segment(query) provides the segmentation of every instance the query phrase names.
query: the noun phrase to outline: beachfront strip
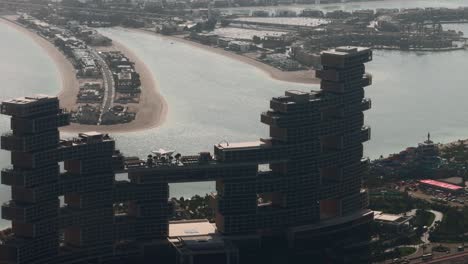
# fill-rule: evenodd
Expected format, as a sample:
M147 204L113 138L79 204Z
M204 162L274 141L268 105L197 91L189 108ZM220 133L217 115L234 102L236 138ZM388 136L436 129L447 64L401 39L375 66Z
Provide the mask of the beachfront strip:
M111 125L132 122L135 118L137 113L133 106L139 103L141 81L132 61L119 51L112 47L112 40L87 27L71 22L61 26L50 24L24 14L18 17L17 22L34 31L39 35L55 45L70 61L75 68L79 86L77 93L76 103L72 109L68 109L71 113L71 122L80 124L93 125Z
M172 35L176 40L205 45L213 51L234 57L257 67L270 74L273 78L285 81L305 83L316 83L317 79L313 78L313 70L321 69L320 55L321 51L342 46L361 46L376 49L390 49L410 51L452 51L465 49L467 38L460 32L445 28L445 23L468 23L468 7L450 8L423 8L399 9L393 8L356 10L352 11L334 10L325 11L306 8L300 10L281 7L265 10L217 9L211 4L208 9L189 9L179 8L163 14L160 9L147 2L143 5L129 3L124 6L111 2L99 3L89 2L80 4L81 7L73 7L57 3L51 6L17 3L4 4L7 10L26 12L35 18L53 25L85 25L91 27L104 27L121 26L129 28L138 28L148 32ZM91 104L81 104L74 115L72 121L76 119L83 123L100 124L105 120L124 122L132 121L143 106L132 103L126 103L110 109L106 104L96 107ZM98 92L89 86L84 89L90 94L104 93L104 102L111 91ZM126 93L124 100L135 98L135 95ZM166 3L161 9L175 9ZM104 110L107 115L105 119Z
M282 96L271 98L269 110L261 114L261 122L270 127L269 137L255 142L232 143L225 142L214 145L214 154L205 152L192 156L185 156L164 152L130 163L115 148L115 141L107 135L95 132L80 133L78 138L61 141L58 128L69 124L69 113L63 112L56 97L42 96L20 98L2 102L1 113L11 116L12 133L3 134L0 147L11 152L13 166L2 171L2 183L12 187L12 200L2 206L2 218L12 221L12 228L2 232L0 247L0 263L32 264L47 263L112 263L127 260L131 263L270 263L275 259L289 259L298 262L305 258L319 262L350 263L357 260L361 263L369 262L370 225L374 213L368 209L368 194L362 187L362 177L368 162L363 156L363 142L370 140L370 129L364 126L364 111L371 107L370 100L364 98L364 88L372 83L365 71L364 63L372 60L372 51L365 48L344 47L322 53L323 70L316 73L321 80L321 90L312 92L288 91ZM215 181L217 193L213 197L216 223L204 221L168 222L174 206L169 201L169 183ZM128 181L115 180L115 172L128 173Z
M326 11L304 7L278 7L262 10L258 8L246 9L215 9L223 1L202 2L209 8L189 9L190 3L177 2L177 6L161 2L157 3L149 2L142 4L135 2L126 4L109 2L94 3L89 1L76 7L56 3L49 6L10 2L4 4L6 9L14 11L26 11L33 16L52 24L59 24L69 21L93 27L123 26L130 28L139 28L149 32L171 35L225 50L243 56L245 60L257 65L262 64L269 71L282 70L281 79L289 81L296 78L298 74L321 68L320 57L321 51L342 46L354 45L378 49L389 49L411 51L452 51L465 49L467 38L460 32L445 28L445 24L468 23L468 7L450 8L410 8L404 9L390 8L366 9L347 11L330 9ZM310 83L316 80L310 77L299 80Z

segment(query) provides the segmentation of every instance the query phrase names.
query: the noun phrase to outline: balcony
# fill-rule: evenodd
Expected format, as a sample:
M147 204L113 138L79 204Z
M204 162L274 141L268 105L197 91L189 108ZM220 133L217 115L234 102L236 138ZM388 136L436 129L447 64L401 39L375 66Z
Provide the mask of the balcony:
M29 187L40 184L44 184L57 181L59 174L59 165L55 164L47 167L42 167L41 170L30 170L15 168L17 169L9 168L4 168L1 172L1 183L7 185L12 186L16 186Z
M16 203L14 201L11 201L4 203L1 208L2 216L3 219L8 220L21 222L25 222L26 218L26 207L27 206Z
M69 124L70 114L65 111L61 109L57 115L52 115L37 117L33 119L17 117L13 117L11 120L11 129L15 131L22 133L37 133L49 130L52 130Z
M366 126L362 128L360 134L361 132L360 140L361 138L361 142L365 142L370 140L371 136L371 128Z
M363 157L360 162L362 167L365 168L367 168L370 164L370 159L367 157Z
M284 113L288 112L288 105L293 103L291 102L289 102L286 97L276 97L278 98L273 98L270 102L270 108L276 111Z
M372 103L371 99L367 98L366 98L362 100L361 107L361 111L365 111L370 109L372 107Z
M24 136L17 136L11 133L6 133L1 136L1 147L6 150L11 151L27 152L42 149L52 148L58 145L59 138L59 134L58 130L51 130L40 134Z
M6 101L1 104L1 113L6 115L22 117L27 117L36 115L57 113L59 109L59 103L57 97L41 96L36 96L34 97L26 97L18 98Z
M268 125L273 126L277 126L277 116L274 115L274 113L269 111L270 112L263 112L261 115L261 122Z
M326 51L322 53L321 63L326 67L341 68L346 68L361 64L368 62L372 60L372 50L367 48L347 47L339 47L334 50L330 51Z
M270 127L270 137L274 139L281 140L279 141L287 142L288 138L288 130L284 128L272 127Z
M372 85L372 75L367 73L363 78L363 87L366 87Z
M66 112L66 111L61 109L61 114L60 112L57 116L57 126L60 127L66 126L70 124L70 113Z
M15 136L11 133L6 133L2 135L0 140L1 144L1 148L5 150L12 151L24 151L25 147L24 146L24 140L21 138Z
M6 168L1 171L1 183L5 185L11 186L16 185L20 186L24 186L25 182L25 176L21 173L10 168Z

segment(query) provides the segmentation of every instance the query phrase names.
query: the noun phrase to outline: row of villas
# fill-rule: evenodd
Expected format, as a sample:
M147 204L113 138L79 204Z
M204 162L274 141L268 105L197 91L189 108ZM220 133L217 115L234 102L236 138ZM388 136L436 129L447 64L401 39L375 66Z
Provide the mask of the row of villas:
M102 54L113 75L115 83L115 88L116 92L126 94L139 95L140 91L140 87L141 83L140 76L136 71L133 62L123 54L118 51L112 51L110 52L103 52Z
M51 25L43 21L35 19L27 15L23 15L18 18L18 22L36 31L40 35L53 42L65 55L70 58L77 71L78 76L86 78L98 78L101 74L101 70L94 57L89 50L85 41L77 38L70 30Z
M294 71L304 69L302 65L287 54L285 52L286 41L284 37L268 36L259 39L258 44L251 41L239 40L218 36L217 34L206 32L199 33L197 32L191 32L190 37L193 40L206 45L212 45L230 51L238 53L244 53L261 51L261 52L257 57L258 60L277 68L286 71Z
M468 19L468 7L461 7L457 8L452 8L454 9L446 8L419 8L407 9L401 10L397 17L402 20L422 20L422 21L426 20L447 21L464 20Z
M195 41L199 42L206 45L212 45L227 49L233 51L244 53L245 52L252 51L260 49L265 51L270 50L283 49L287 44L291 44L289 40L288 42L284 36L266 36L262 38L258 38L258 41L255 41L255 37L252 39L235 39L227 37L221 36L217 34L210 32L194 32L194 31L190 33L190 38Z
M400 19L407 20L405 19L413 20L416 18L425 18L422 20L430 20L434 19L451 21L452 20L466 19L468 16L468 7L450 8L413 8L407 9L389 8L367 9L355 10L351 12L339 10L335 10L327 12L320 10L307 8L297 12L293 10L285 9L277 9L273 11L267 10L254 10L248 14L243 14L239 13L238 15L249 15L255 17L297 17L295 16L306 17L326 18L335 19L345 19L354 16L371 19L376 18L382 15L395 15Z
M206 45L213 45L230 50L237 52L241 52L243 53L257 49L253 43L247 41L237 40L220 36L216 34L208 32L201 32L201 33L192 31L190 34L190 38L195 41L199 42Z
M133 63L120 52L98 52L92 47L101 46L111 46L112 40L96 32L95 30L83 25L76 21L70 21L59 26L52 25L27 15L22 15L17 21L32 29L52 43L68 57L76 69L77 78L79 76L80 88L76 98L77 108L71 111L71 122L90 125L103 124L111 124L128 123L135 119L136 113L129 111L128 108L118 105L112 107L112 103L101 112L102 104L106 104L104 96L108 89L115 89L116 93L115 100L116 103L127 103L131 102L138 103L140 88L140 79L139 74L135 71ZM103 76L109 74L111 71L115 82L105 82ZM122 99L121 93L130 94Z
M462 45L457 44L462 36L452 31L430 31L429 29L424 32L414 32L410 33L404 32L394 32L372 31L368 30L362 31L348 32L343 29L331 28L323 29L321 28L308 31L308 37L295 42L292 46L292 55L294 59L304 65L316 67L320 67L320 56L319 54L321 50L338 46L351 44L385 49L420 50L432 51L435 50L454 50L463 49Z

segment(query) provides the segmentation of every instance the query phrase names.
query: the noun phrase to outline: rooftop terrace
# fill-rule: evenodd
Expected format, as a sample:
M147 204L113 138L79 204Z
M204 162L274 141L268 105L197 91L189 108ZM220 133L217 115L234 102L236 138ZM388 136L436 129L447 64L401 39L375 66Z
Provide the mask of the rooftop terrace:
M57 100L57 98L58 97L39 94L39 95L34 96L30 97L22 97L4 101L2 104L14 104L23 105L35 103L50 100Z

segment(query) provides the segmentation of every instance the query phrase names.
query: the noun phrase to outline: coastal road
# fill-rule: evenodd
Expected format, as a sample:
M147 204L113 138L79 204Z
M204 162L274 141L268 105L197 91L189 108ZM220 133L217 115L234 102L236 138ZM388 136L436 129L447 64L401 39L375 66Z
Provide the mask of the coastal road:
M113 100L115 92L115 84L114 79L112 73L110 69L105 61L96 50L92 49L90 49L90 51L94 56L98 62L101 67L102 76L104 85L104 95L103 102L101 106L99 119L97 125L101 125L103 113L108 112L113 105Z

